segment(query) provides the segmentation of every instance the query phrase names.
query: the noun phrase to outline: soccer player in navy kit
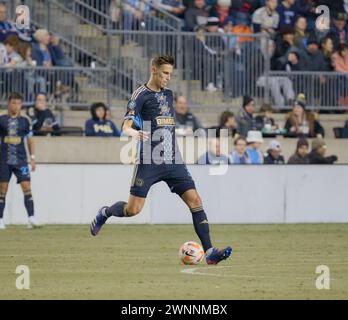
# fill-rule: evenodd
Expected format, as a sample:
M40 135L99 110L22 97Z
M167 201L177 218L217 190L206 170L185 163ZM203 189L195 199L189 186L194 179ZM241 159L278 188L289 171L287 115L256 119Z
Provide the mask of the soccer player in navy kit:
M25 142L27 139L31 162L31 167L33 172L35 169L34 142L32 139L32 133L29 119L20 115L23 97L18 93L11 93L9 97L8 108L8 114L0 116L0 135L1 139L0 160L0 229L6 229L3 219L3 215L5 207L5 201L10 179L13 173L17 178L17 182L20 184L24 194L24 202L28 215L28 227L33 228L39 227L34 217L34 208L33 199L31 191L30 178L30 174L25 146Z
M172 192L178 194L187 205L192 213L194 228L202 243L206 256L207 264L216 264L228 258L232 251L231 247L220 250L212 246L210 238L208 221L193 180L181 158L180 153L177 149L175 142L175 111L173 107L173 92L166 87L173 71L174 59L169 56L159 56L151 60L151 77L147 83L135 90L128 104L122 130L124 134L138 139L140 144L137 162L134 170L128 202L120 201L109 207L102 207L90 226L91 234L95 236L110 216L123 217L136 216L143 208L148 191L153 184L162 181L166 182ZM148 123L151 128L144 128ZM151 129L151 138L149 133Z

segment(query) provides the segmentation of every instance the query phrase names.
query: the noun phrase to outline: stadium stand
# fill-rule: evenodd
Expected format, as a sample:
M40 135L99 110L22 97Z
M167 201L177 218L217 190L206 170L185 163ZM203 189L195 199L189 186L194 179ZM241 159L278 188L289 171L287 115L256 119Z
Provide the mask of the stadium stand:
M270 103L275 111L283 109L290 110L297 94L304 91L308 108L318 113L328 139L343 137L343 127L347 117L342 113L348 109L348 86L345 72L347 23L346 8L341 0L334 4L331 11L332 16L330 29L323 31L315 29L315 16L312 12L316 1L282 1L273 13L275 20L271 30L265 27L269 21L261 14L273 6L275 1L201 1L165 1L71 0L38 1L28 0L22 2L30 7L31 29L25 34L16 28L12 20L17 1L4 1L0 8L0 21L1 43L8 37L17 37L22 47L18 51L19 66L1 66L0 87L0 105L5 106L8 93L16 89L24 93L26 106L32 105L36 92L46 92L49 106L54 112L62 127L74 127L73 134L81 134L88 115L88 107L97 100L112 108L116 126L121 126L126 101L134 89L145 81L148 73L149 59L156 53L170 53L177 59L176 67L171 86L177 94L186 97L193 112L206 128L217 126L219 116L226 110L238 114L244 94L254 98L257 112L263 102ZM46 29L51 36L47 48L52 60L49 68L41 63L48 56L37 51L41 37L48 37ZM204 14L198 14L192 32L188 32L185 16L198 5ZM284 126L286 114L274 113L275 120ZM7 56L7 47L0 43L0 55ZM52 63L56 57L61 58L58 63ZM288 16L295 17L287 21Z

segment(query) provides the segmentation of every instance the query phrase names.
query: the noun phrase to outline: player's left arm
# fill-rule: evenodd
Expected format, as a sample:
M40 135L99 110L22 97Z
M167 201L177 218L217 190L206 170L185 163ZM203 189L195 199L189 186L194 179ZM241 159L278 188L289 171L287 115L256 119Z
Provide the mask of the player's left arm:
M28 148L30 156L30 160L31 170L34 171L35 171L36 167L35 154L35 145L33 137L31 136L32 137L28 137Z

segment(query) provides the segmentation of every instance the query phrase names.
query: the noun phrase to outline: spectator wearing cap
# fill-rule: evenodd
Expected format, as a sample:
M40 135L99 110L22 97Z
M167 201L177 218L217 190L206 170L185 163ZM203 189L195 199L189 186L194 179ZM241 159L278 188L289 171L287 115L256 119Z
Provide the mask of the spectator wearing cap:
M260 131L252 130L248 132L247 139L248 146L246 151L251 162L251 164L263 164L263 156L261 151L260 150L261 146L263 142L262 134Z
M91 104L91 114L92 118L86 121L85 126L85 136L112 137L116 137L120 136L120 132L115 125L111 120L106 120L106 115L107 109L104 103L100 102Z
M309 164L309 156L308 158L309 150L309 144L306 138L300 138L297 143L296 150L294 154L289 158L288 163L289 164Z
M328 34L326 35L332 38L335 50L337 50L340 43L347 43L348 45L348 32L347 17L346 13L342 12L335 12L333 20L333 24Z
M306 109L306 105L304 101L300 100L295 100L292 110L288 116L284 127L287 131L287 137L297 137L302 136L314 138L319 136L320 137L324 137L325 133L324 129L316 118L314 113Z
M214 5L210 12L210 16L213 16L218 18L219 20L219 27L223 27L226 23L229 18L232 14L232 10L231 6L232 2L231 0L217 0L215 7Z
M324 140L320 138L315 138L317 139L312 140L312 149L310 153L309 154L309 160L310 164L332 164L338 160L337 156L333 155L331 156L325 157L325 155L327 151L327 146Z
M204 22L203 22L209 15L208 9L206 7L205 0L194 0L193 5L187 9L184 16L185 22L185 30L188 31L195 31L196 28L200 25L204 24Z
M325 61L323 53L319 48L319 44L317 39L316 36L312 35L308 38L307 45L307 46L305 50L301 52L301 56L300 61L302 68L302 70L307 71L324 71Z
M284 0L279 5L278 4L277 11L279 15L279 28L286 26L294 27L296 19L297 13L296 7L295 4L295 0Z
M276 0L266 0L265 6L258 9L253 13L252 19L254 31L255 33L262 32L266 33L273 36L278 28L279 24L279 15L276 10L278 4Z
M249 131L257 127L255 125L254 115L255 107L254 103L254 99L251 97L247 95L243 97L243 103L241 109L240 109L236 119L237 121L237 133L243 136L246 137Z
M234 149L231 153L229 157L229 163L232 164L251 164L251 160L247 152L246 153L247 147L247 141L245 137L240 136L234 140Z
M267 154L264 159L264 164L277 164L277 165L281 164L285 164L285 160L283 156L281 154L281 147L280 143L276 140L274 140L270 141L267 151Z

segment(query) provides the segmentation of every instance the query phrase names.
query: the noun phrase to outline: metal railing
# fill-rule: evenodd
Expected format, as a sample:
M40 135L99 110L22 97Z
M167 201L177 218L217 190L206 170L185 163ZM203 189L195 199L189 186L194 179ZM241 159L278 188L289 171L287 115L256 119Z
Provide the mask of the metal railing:
M228 35L186 32L166 32L126 31L113 30L108 32L112 36L119 39L120 46L115 50L111 51L110 59L117 70L124 70L132 79L132 85L127 92L131 93L137 85L145 82L149 75L149 62L152 57L158 54L171 54L176 60L175 72L171 85L175 91L186 96L192 104L215 104L228 103L244 94L256 96L264 94L256 84L257 77L265 72L265 58L261 51L261 35L248 35L228 34Z
M298 72L286 72L270 71L268 74L268 86L264 89L270 100L277 109L287 109L291 108L291 103L298 93L304 93L306 97L307 105L309 109L320 110L348 110L348 74L336 72L308 72L304 71ZM258 79L258 85L261 85L262 79Z
M63 67L53 67L49 68L43 67L16 67L14 68L0 67L0 105L6 105L9 93L15 91L20 92L24 98L24 105L32 104L37 93L42 92L47 94L49 105L65 107L77 106L80 107L89 107L91 101L100 101L110 105L110 100L116 89L112 86L110 70L106 68L95 68Z
M183 20L168 12L160 8L152 1L147 0L135 1L130 1L130 2L119 0L109 1L111 0L86 0L82 1L78 0L56 0L82 18L87 20L92 24L101 25L108 29L145 30L178 31L182 30L184 24Z

